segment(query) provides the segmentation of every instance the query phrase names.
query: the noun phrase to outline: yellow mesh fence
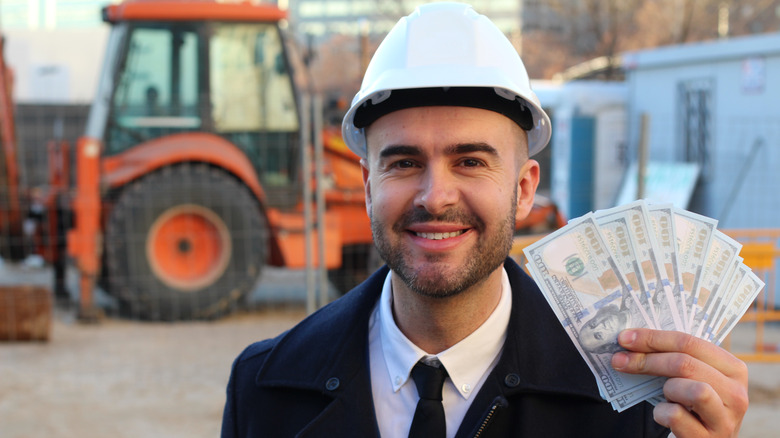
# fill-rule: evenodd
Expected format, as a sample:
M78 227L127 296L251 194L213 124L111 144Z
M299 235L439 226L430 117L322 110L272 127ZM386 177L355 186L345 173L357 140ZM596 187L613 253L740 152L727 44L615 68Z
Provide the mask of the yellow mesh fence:
M780 229L734 229L722 231L742 243L743 247L740 254L744 259L744 263L751 268L766 284L763 290L740 321L742 328L754 328L754 339L753 348L748 351L732 351L736 356L745 361L758 362L780 362L780 353L777 341L769 342L766 337L768 324L777 324L780 320L780 313L777 309L776 303L777 285L777 263L780 256ZM731 346L731 340L727 339L724 345L728 350Z

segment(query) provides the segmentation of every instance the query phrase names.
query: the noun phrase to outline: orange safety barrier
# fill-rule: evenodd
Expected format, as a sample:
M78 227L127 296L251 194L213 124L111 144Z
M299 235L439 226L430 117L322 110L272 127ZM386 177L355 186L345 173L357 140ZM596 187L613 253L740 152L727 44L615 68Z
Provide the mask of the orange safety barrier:
M510 255L527 273L526 265L528 262L523 252L523 248L539 240L548 234L534 234L532 235L522 235L514 237L513 245L510 251Z
M776 273L780 256L780 229L731 229L733 230L721 230L744 245L739 255L744 258L744 264L751 268L766 284L764 288L750 308L740 321L738 328L742 329L749 328L748 324L755 324L755 330L754 343L752 351L731 351L743 361L762 362L780 362L780 338L769 342L765 338L767 323L780 323L780 312L777 308L775 297L777 293ZM515 237L513 246L510 252L510 256L525 269L527 261L522 250L527 246L546 236L546 234L531 235ZM729 336L723 344L724 348L732 350L732 342Z
M743 244L740 256L744 258L744 264L751 268L766 284L764 288L741 320L737 327L749 327L749 323L755 325L754 343L752 351L745 352L739 351L732 351L736 356L745 361L760 362L780 362L780 338L769 341L765 340L766 325L780 322L780 312L777 308L775 300L777 289L776 273L780 256L780 229L735 229L722 231ZM730 338L724 342L724 347L731 350L733 345Z

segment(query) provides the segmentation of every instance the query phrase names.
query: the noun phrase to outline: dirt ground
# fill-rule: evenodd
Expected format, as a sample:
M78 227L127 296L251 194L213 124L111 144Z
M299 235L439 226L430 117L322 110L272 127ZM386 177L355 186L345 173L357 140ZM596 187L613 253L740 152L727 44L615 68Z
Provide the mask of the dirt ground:
M268 311L226 318L221 321L171 324L143 323L109 319L96 326L56 320L49 343L0 343L0 436L7 438L38 437L214 437L219 435L226 386L232 360L252 341L275 335L288 328L303 317L302 311L285 310L274 312Z
M305 315L295 307L273 310L268 310L233 316L214 322L179 323L145 323L108 319L97 325L85 325L73 322L71 317L58 311L50 341L46 343L0 343L0 436L6 438L41 437L135 437L214 437L219 435L225 388L232 360L249 343L278 333L290 327ZM741 434L742 438L777 437L780 422L780 365L751 364L751 405Z

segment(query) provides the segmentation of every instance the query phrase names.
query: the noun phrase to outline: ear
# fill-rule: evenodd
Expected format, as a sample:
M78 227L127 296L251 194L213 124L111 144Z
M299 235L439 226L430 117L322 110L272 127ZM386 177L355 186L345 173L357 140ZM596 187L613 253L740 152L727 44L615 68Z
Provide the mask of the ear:
M522 167L518 176L518 189L517 204L516 221L522 221L527 217L533 207L535 192L539 184L540 170L539 164L536 160L528 159Z
M371 216L371 206L372 200L371 198L370 181L369 164L366 158L362 158L360 161L364 186L366 208L369 219Z

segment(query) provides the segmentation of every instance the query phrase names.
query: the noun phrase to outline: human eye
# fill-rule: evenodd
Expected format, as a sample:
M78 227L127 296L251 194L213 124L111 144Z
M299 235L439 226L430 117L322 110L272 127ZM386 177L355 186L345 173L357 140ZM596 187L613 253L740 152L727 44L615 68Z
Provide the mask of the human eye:
M400 171L412 169L419 167L419 164L414 160L406 158L399 158L391 161L387 161L383 167L387 171Z
M420 151L418 147L403 145L391 145L384 148L380 151L380 159L381 167L388 170L393 169L407 169L415 167L419 164L416 158L420 156Z
M393 163L393 167L401 169L404 169L416 167L416 165L413 160L407 159L400 159Z
M478 167L482 167L485 165L484 161L480 160L481 159L474 158L468 157L470 158L464 158L460 160L459 165L463 167L471 168Z

